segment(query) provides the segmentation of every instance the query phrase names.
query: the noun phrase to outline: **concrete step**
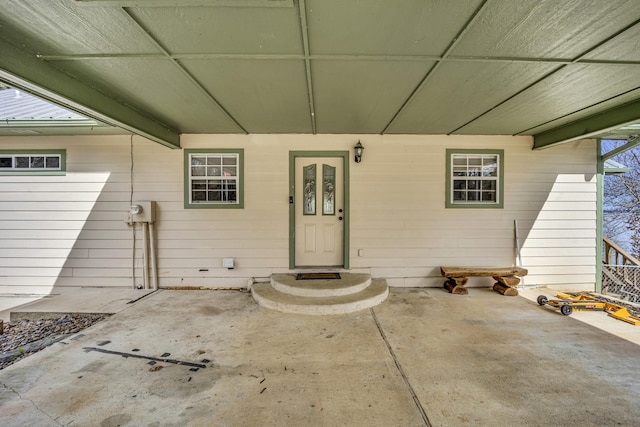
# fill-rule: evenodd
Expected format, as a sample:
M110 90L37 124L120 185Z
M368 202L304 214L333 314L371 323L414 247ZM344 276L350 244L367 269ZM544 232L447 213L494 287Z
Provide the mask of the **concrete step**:
M350 313L372 307L381 303L386 299L389 293L388 286L385 279L370 279L370 284L362 290L353 293L331 296L302 296L278 291L269 283L259 283L252 286L251 291L254 298L259 304L265 307L287 313L317 315L340 314Z
M367 274L355 274L341 273L341 279L334 279L328 280L324 279L302 280L296 280L296 276L292 274L276 274L271 276L271 286L280 292L292 295L311 297L327 297L353 294L364 291L371 283L371 277Z

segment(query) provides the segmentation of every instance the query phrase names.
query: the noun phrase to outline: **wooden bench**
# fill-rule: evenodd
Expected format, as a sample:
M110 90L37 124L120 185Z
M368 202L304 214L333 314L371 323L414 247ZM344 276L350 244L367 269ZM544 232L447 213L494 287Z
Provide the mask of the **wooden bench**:
M503 267L499 268L489 267L444 267L440 267L442 275L447 278L444 284L444 288L452 294L468 294L468 290L464 286L468 281L468 277L492 277L497 281L493 286L494 290L506 296L517 296L518 294L516 287L520 282L520 277L528 275L528 270L520 267Z

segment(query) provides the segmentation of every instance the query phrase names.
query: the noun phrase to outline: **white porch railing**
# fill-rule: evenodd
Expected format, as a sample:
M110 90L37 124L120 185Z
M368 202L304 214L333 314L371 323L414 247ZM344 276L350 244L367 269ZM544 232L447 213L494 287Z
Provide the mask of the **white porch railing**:
M640 261L628 253L608 238L604 238L603 241L604 248L603 259L602 293L618 297L634 303L640 303Z

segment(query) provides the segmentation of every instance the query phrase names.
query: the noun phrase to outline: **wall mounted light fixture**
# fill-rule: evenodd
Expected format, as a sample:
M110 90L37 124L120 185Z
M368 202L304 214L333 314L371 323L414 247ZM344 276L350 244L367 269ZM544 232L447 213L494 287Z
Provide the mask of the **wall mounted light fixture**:
M362 159L362 156L364 148L359 140L358 140L357 144L354 147L355 156L354 159L356 163L360 163Z

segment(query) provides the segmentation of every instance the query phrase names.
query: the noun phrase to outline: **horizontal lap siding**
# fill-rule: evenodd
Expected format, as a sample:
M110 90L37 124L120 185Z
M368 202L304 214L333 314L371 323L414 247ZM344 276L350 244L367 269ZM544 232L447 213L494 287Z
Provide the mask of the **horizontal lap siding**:
M386 136L367 145L363 162L352 169L352 203L351 252L353 269L370 270L374 276L387 277L390 284L397 286L441 286L443 281L438 268L442 265L476 266L510 266L516 263L514 220L518 221L523 265L530 270L524 282L528 285L562 285L592 288L595 280L596 196L596 150L594 141L583 141L543 151L531 151L531 141L525 138L495 137L476 137L468 139L455 137L427 137L419 138ZM445 152L447 148L465 149L477 148L505 150L504 209L445 209ZM491 278L471 278L470 285L491 285Z
M124 137L39 137L35 138L0 138L0 149L67 149L67 173L63 176L0 176L0 293L49 293L56 286L105 286L130 287L132 272L132 234L124 222L130 191L130 162L128 138ZM104 257L99 251L111 247L117 252L117 256Z
M250 278L263 278L275 273L288 272L289 252L288 183L289 151L320 150L351 150L358 137L346 135L183 135L182 148L243 148L245 153L245 209L183 209L183 150L172 150L134 136L133 141L133 179L131 183L131 143L129 137L0 138L1 149L44 148L67 149L67 176L0 176L0 292L39 292L52 286L98 286L129 287L141 283L142 229L137 226L134 258L132 229L125 223L130 200L155 200L158 207L156 229L160 283L162 287L187 286L245 286ZM515 262L514 219L519 223L523 264L530 272L525 284L592 286L595 279L596 196L595 171L595 143L583 141L539 152L532 151L530 137L366 136L360 138L365 146L362 164L354 164L350 154L350 258L352 271L370 272L374 277L385 277L393 286L442 286L439 265L484 266L512 266ZM505 209L445 209L445 150L449 148L503 149L505 154ZM222 257L236 258L235 270L222 269ZM476 278L470 285L489 285L490 279Z
M514 155L514 161L527 171L527 175L534 174L539 187L531 201L534 209L529 214L533 222L519 221L523 263L529 270L529 274L525 279L525 284L555 286L573 289L594 289L596 269L596 222L597 202L596 151L594 142L583 141L535 153L538 161L532 162L526 152ZM540 193L547 194L547 197L540 197Z

